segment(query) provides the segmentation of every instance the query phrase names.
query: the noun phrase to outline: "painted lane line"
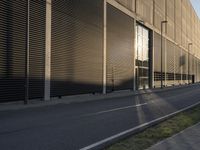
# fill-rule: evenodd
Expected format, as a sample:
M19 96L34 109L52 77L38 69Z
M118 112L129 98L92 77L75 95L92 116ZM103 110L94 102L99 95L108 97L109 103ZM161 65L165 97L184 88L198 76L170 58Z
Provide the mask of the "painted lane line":
M189 109L195 106L200 104L200 101L187 107L179 110L175 112L169 114L162 117L158 118L146 123L140 125L124 131L117 134L109 137L100 141L97 142L85 147L80 149L81 150L89 150L94 149L94 148L109 142L110 141L114 140L115 139L119 138L123 136L133 132L141 128L146 127L149 125L151 125L155 123L170 117L175 115L181 112Z
M140 107L149 104L147 103L142 103L140 104L127 106L125 107L121 107L113 109L102 111L94 113L83 115L86 116L90 116L102 114L111 112L123 110L127 109L132 108Z
M152 100L147 101L149 102L144 103L140 103L136 104L137 105L131 105L123 107L116 108L108 110L101 111L99 112L91 113L83 115L81 116L85 117L98 115L111 112L123 110L131 108L134 108L139 107L153 103L154 103L159 100L160 100L160 97L156 98L154 98L156 97L152 98ZM173 98L178 96L176 95L172 96L169 98ZM182 93L182 95L179 96L183 96L183 94L187 95L189 94L187 93ZM191 91L192 93L194 92L192 91ZM137 101L135 102L137 103Z

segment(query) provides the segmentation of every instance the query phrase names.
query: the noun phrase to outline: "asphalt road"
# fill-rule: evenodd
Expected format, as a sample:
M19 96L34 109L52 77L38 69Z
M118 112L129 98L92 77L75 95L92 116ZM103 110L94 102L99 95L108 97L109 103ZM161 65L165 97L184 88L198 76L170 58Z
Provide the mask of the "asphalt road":
M192 86L166 91L155 93L132 96L89 102L73 104L58 104L51 106L47 106L17 110L1 111L0 114L0 149L3 150L77 150L124 131L155 119L177 111L200 101L200 84Z

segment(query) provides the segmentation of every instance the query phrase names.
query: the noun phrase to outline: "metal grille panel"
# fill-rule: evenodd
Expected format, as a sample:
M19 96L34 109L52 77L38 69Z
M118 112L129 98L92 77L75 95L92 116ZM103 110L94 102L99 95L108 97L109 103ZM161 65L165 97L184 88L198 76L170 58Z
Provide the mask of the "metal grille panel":
M82 1L78 0L61 0L57 1L55 0L52 4L52 45L51 78L51 96L59 96L76 94L89 93L102 92L102 76L103 44L103 0L86 0Z
M133 71L134 65L134 55L133 42L134 30L133 32L134 24L133 19L126 15L110 5L108 5L107 12L107 90L109 91L114 90L118 90L133 89L133 79L134 69Z
M41 1L35 0L31 0L30 3L30 71L29 90L29 94L30 98L42 98L44 95L44 77L45 59L45 33L46 5L46 0L39 0Z
M130 10L135 11L135 1L137 0L116 0L116 1L125 7Z
M16 1L1 0L0 3L0 31L1 35L0 36L0 101L23 100L24 98L24 85L25 65L25 61L26 39L26 7L27 1L25 0L14 0Z
M166 45L166 58L167 56L166 61L166 67L167 65L166 69L167 75L166 81L167 79L167 85L170 85L174 84L174 76L175 78L174 73L174 67L175 63L174 58L175 60L174 49L174 44L171 42L167 40Z
M142 17L141 18L151 24L153 24L153 0L141 0L137 1L137 9L136 9L138 14Z

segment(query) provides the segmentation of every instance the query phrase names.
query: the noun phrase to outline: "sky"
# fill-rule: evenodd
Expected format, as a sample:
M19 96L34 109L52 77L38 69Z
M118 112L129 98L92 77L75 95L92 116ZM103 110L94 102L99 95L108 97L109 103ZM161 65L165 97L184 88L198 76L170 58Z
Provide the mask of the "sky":
M200 0L190 0L193 6L196 11L196 12L200 19Z

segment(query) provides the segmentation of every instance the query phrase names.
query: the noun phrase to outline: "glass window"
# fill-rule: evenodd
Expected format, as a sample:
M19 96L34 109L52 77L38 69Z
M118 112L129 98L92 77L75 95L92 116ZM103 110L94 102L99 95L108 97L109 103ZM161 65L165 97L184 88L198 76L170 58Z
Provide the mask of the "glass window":
M148 88L149 86L149 30L142 26L138 25L137 26L137 42L136 55L135 53L136 59L136 77L137 89L139 89Z

